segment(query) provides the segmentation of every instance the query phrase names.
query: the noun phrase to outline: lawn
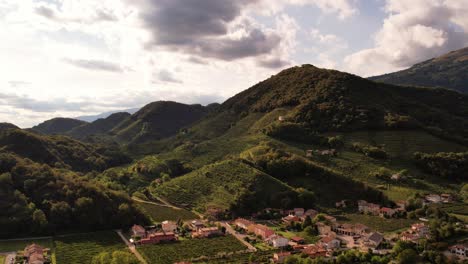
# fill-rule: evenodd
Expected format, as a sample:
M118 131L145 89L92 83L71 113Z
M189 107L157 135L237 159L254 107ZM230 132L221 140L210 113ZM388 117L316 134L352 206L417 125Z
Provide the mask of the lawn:
M228 235L228 236L205 239L193 239L183 240L178 242L166 244L145 245L137 248L140 253L145 257L149 264L168 264L184 260L188 261L194 258L197 258L202 256L211 257L215 256L220 253L226 253L238 251L247 249L247 248L232 236Z
M179 219L184 220L198 219L199 217L197 215L190 211L183 209L178 210L170 207L160 205L152 204L141 202L137 202L138 205L143 208L144 211L156 222L161 222L167 220L171 220L175 221Z
M44 247L50 248L53 249L53 243L51 239L39 239L31 240L27 239L25 240L8 240L0 241L0 252L13 252L23 250L28 245L35 243Z
M112 252L118 250L127 250L126 246L119 236L113 231L106 231L102 232L99 232L83 234L69 235L55 238L55 247L57 263L62 264L86 264L91 263L93 257L102 252Z
M410 219L402 218L401 219L397 218L384 218L377 216L373 216L361 214L345 214L336 218L340 221L355 223L360 223L365 225L375 231L382 232L393 232L410 227L415 221Z

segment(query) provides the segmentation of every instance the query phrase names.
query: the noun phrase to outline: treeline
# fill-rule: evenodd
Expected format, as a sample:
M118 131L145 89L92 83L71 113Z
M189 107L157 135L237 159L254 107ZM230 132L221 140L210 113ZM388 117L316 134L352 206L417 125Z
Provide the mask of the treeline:
M468 180L468 152L455 153L451 152L443 152L431 154L416 152L414 154L414 158L417 164L424 170L434 175L454 180Z
M58 170L44 164L40 164L9 154L0 154L0 211L0 237L6 237L11 236L53 233L63 231L83 231L114 228L128 226L136 222L147 222L146 217L135 207L130 199L125 193L109 190L97 182L67 170Z

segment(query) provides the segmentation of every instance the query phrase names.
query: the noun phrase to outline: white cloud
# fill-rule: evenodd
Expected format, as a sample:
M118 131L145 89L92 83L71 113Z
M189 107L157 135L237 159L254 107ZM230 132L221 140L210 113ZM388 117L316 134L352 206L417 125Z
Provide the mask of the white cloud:
M387 0L385 8L388 15L382 27L375 37L375 48L365 49L345 57L345 64L348 71L366 76L375 75L408 67L416 63L442 54L452 50L462 48L468 44L468 16L462 14L468 5L468 0L414 0L410 1L402 0Z
M317 28L310 29L310 40L311 44L307 46L306 52L314 54L315 59L311 62L318 67L331 68L338 68L340 67L339 63L340 59L344 54L348 47L348 43L343 39L336 35L323 33Z
M358 13L358 9L356 8L353 0L261 0L257 5L254 11L263 14L273 14L278 13L284 10L288 5L301 6L315 6L319 8L324 12L328 14L335 14L342 20L349 18Z

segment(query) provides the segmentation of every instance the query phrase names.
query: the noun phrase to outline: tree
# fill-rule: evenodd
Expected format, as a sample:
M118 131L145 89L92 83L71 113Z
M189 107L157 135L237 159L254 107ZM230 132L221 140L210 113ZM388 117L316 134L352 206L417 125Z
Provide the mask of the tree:
M399 253L397 259L399 264L412 264L417 263L418 259L418 255L416 251L412 249L406 249Z
M37 232L42 232L47 227L48 223L46 216L42 210L38 209L36 209L33 213L32 217L33 221L34 228L36 231Z
M306 216L302 225L302 228L305 229L307 227L312 226L312 220L310 216Z

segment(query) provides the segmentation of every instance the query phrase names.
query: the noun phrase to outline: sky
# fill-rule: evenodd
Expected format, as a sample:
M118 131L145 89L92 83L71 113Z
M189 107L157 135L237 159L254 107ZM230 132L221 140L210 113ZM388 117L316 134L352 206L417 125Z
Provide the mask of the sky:
M344 71L366 77L400 70L422 61L468 46L468 0L223 0L0 0L0 117L0 122L10 122L22 127L29 127L53 117L74 117L143 106L149 102L167 100L203 105L224 100L284 69L295 65L308 64Z

